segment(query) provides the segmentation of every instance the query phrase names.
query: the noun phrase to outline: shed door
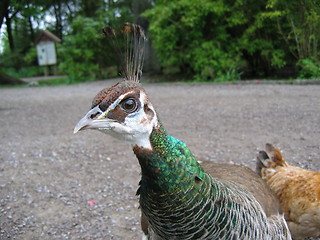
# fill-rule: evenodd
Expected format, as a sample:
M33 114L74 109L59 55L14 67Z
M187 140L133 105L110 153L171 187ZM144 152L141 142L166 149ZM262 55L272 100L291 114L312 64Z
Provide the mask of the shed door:
M38 61L39 65L52 65L57 63L56 55L55 46L54 42L41 42L37 45L37 49Z

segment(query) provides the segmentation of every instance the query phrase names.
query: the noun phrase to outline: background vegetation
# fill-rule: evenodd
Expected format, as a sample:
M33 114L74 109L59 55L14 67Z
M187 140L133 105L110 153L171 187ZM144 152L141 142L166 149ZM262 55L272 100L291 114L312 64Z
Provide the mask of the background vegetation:
M63 40L57 46L59 66L59 73L68 75L67 82L100 79L117 75L117 70L109 49L99 32L106 25L119 25L124 22L134 22L143 26L149 38L146 57L145 72L165 74L174 74L197 81L221 81L257 78L320 78L319 40L320 36L320 2L316 0L266 0L262 1L248 0L104 0L50 0L46 1L36 0L1 0L0 5L1 53L0 58L0 83L10 82L14 83L16 78L43 75L43 69L37 65L35 42L42 30L47 29Z

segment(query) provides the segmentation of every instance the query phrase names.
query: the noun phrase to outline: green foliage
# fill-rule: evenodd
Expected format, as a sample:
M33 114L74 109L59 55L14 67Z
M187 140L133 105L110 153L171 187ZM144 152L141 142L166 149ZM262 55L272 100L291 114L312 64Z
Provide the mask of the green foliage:
M303 59L297 62L297 64L300 68L299 75L300 78L320 78L320 61L312 58L305 58L307 59Z
M38 76L42 74L43 74L43 68L37 65L37 57L36 48L34 47L29 49L24 55L20 52L13 52L15 53L6 52L2 54L0 62L0 66L2 66L4 71L5 72L9 75L16 78L20 78Z
M70 79L68 78L52 78L50 79L46 79L40 80L38 81L38 85L35 86L52 86L61 85L65 85L70 83Z
M193 49L192 54L194 55L193 60L191 65L196 72L195 79L205 81L211 80L220 81L226 81L239 80L239 75L236 70L236 67L239 63L239 59L232 58L232 55L225 52L220 49L212 42L203 42L200 46Z
M228 14L229 10L223 1L210 1L206 0L198 1L193 1L179 0L177 1L160 1L151 9L145 12L144 16L148 18L151 22L149 30L160 61L164 67L173 66L177 66L184 74L193 75L198 79L213 79L226 73L231 68L236 66L237 59L232 59L232 54L224 52L232 52L237 51L234 44L230 44L228 47L225 43L231 38L226 32L226 26L222 25L213 29L212 24L218 26L221 16ZM236 22L242 20L234 19Z
M164 73L183 73L184 77L198 81L227 81L251 77L273 77L278 70L292 68L292 73L289 77L295 77L294 73L299 71L299 77L319 77L318 69L320 58L319 54L320 24L320 6L317 0L294 1L290 0L269 0L265 1L247 0L158 0L154 1L144 0L119 0L115 1L91 0L72 1L68 0L58 1L30 1L24 2L12 0L9 11L12 29L10 42L8 33L2 35L3 51L0 56L0 67L12 76L25 77L42 74L42 68L37 66L36 50L34 44L39 32L39 22L45 22L46 28L63 39L62 43L57 45L59 69L69 76L69 82L73 82L91 79L99 79L118 75L113 56L105 40L100 34L100 29L109 23L115 26L133 19L140 22L146 29ZM55 17L54 21L46 22L45 17L47 15ZM140 11L150 8L140 16Z
M268 10L268 14L264 14L266 18L273 19L277 24L277 29L290 52L298 61L306 58L318 56L318 40L320 37L320 9L315 0L294 1L288 0L269 0L267 6Z
M13 77L18 78L24 78L38 76L43 74L43 68L39 66L25 66L27 67L22 67L17 70L14 68L6 68L5 71L7 74Z
M37 52L36 47L31 47L33 48L30 48L28 52L24 55L23 59L26 64L33 65L37 64Z
M71 26L72 30L71 34L65 37L63 44L59 45L58 52L61 62L59 66L59 69L67 74L72 82L101 78L104 77L99 61L104 60L100 57L106 57L108 51L106 49L100 32L105 23L92 19L79 16L73 22Z
M280 45L279 41L269 41L267 34L274 35L274 30L271 24L266 28L262 18L259 18L259 10L265 5L254 2L249 3L239 0L233 3L221 0L203 0L199 1L187 0L178 0L176 1L158 1L153 8L145 12L144 16L148 18L150 22L149 30L161 64L165 67L174 65L179 67L183 73L194 75L196 79L221 81L221 79L234 80L240 78L240 69L248 66L255 67L255 64L261 66L264 64L266 68L277 67L275 68L283 67L285 63L283 50L276 50L277 44Z
M111 55L105 40L100 35L100 30L107 24L106 21L115 25L127 21L132 21L131 1L125 0L112 1L96 0L90 0L72 1L68 0L58 1L48 0L50 1L30 1L24 2L12 0L8 9L11 22L12 30L1 37L3 50L0 54L0 66L9 73L18 77L27 77L33 74L43 74L43 67L37 67L36 49L34 43L39 33L40 29L38 29L39 23L44 23L46 29L50 31L63 40L61 44L57 44L58 56L58 62L60 65L60 70L69 75L69 82L91 79L103 78L117 75L117 71L111 66L116 64L109 59L114 59ZM46 21L45 16L49 16L55 20ZM9 39L9 35L13 37Z
M131 20L131 15L127 8L120 7L115 4L112 9L106 12L101 9L96 10L97 17L86 17L79 15L72 21L70 33L64 38L63 44L59 45L58 52L61 62L59 66L59 70L67 74L71 83L86 80L90 80L101 79L111 77L115 77L118 75L118 71L112 66L116 65L112 50L110 52L110 47L101 32L102 28L108 24L105 21L106 18L116 26L122 24L126 20ZM83 0L83 4L87 4L87 2ZM103 0L98 3L102 4ZM117 4L121 4L120 0Z
M161 0L156 2L153 8L145 12L144 16L150 21L150 34L160 62L163 67L174 66L180 68L181 72L192 75L197 79L207 80L236 79L240 77L239 71L250 70L254 76L268 76L271 72L289 65L294 65L297 60L292 59L292 53L301 56L296 59L303 59L309 56L317 56L317 42L320 37L320 21L319 8L315 7L313 0L299 1L293 2L289 0L282 1L278 0L261 1L247 0L228 1L224 0L179 0L173 1Z

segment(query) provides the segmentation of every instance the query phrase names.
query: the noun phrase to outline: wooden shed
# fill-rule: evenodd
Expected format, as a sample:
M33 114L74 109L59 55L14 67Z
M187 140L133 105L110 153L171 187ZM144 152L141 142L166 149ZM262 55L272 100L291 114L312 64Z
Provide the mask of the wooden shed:
M53 64L54 70L54 74L56 74L56 66L57 62L56 45L54 44L62 42L61 41L61 39L56 36L48 30L44 30L39 36L37 40L36 39L36 44L38 60L38 64L45 67L44 70L45 76L49 75L49 66Z

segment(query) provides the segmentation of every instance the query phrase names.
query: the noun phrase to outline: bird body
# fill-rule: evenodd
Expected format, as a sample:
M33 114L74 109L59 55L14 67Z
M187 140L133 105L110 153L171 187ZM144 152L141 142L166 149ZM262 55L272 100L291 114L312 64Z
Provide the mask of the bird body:
M138 193L140 197L140 206L149 221L151 232L155 233L159 239L276 239L287 239L285 223L280 215L275 215L268 219L262 207L251 193L241 188L235 182L227 181L222 182L205 172L184 143L166 134L165 130L161 127L152 132L150 139L153 150L147 150L137 147L133 148L141 166L142 176Z
M283 158L279 148L275 148L270 144L266 144L266 151L261 151L258 156L257 167L258 172L267 183L278 198L280 202L282 210L288 223L293 239L303 239L307 237L320 237L320 172L312 171L289 165Z
M202 161L201 164L205 172L222 182L233 182L239 187L251 193L259 203L268 217L279 214L280 205L278 200L272 192L270 188L266 183L266 182L259 177L257 175L253 170L247 167L239 165L234 164L230 164L216 163L209 161Z
M283 239L291 239L289 231L282 215L275 210L266 211L268 206L254 196L254 188L267 193L263 196L269 196L272 201L274 200L270 190L263 181L258 181L259 177L251 172L247 176L251 178L258 183L255 187L243 187L231 178L222 180L207 173L184 143L168 134L159 120L156 112L144 89L140 85L136 78L131 78L126 74L125 80L101 91L97 94L92 103L92 107L76 126L74 132L86 129L96 129L130 143L141 167L141 179L137 193L140 197L140 203L142 214L142 228L150 240L169 239ZM136 37L141 37L141 32L133 25L130 34L134 33ZM135 49L131 55L139 57L141 52ZM138 74L140 69L134 69L130 74Z

